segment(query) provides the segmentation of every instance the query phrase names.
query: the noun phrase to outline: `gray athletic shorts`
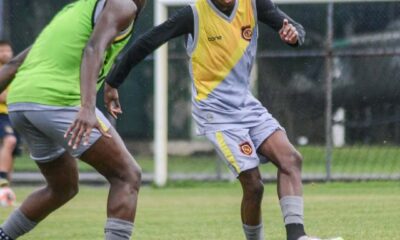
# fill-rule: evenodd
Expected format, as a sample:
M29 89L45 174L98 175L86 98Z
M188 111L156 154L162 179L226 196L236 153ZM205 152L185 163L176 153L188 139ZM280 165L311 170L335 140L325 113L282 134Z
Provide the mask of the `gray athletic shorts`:
M279 130L285 131L278 121L271 116L267 121L263 121L254 127L241 129L235 129L206 133L206 137L212 142L216 149L219 156L227 165L233 174L238 177L241 172L258 167L260 163L266 163L268 162L267 158L257 153L257 150L264 141L276 131Z
M93 129L90 137L89 144L85 146L81 143L77 149L72 149L68 144L69 138L65 139L64 135L67 130L75 119L80 107L57 107L34 104L11 104L9 107L9 116L13 125L22 136L28 144L31 156L32 159L38 162L48 162L54 160L60 156L67 150L73 157L78 158L100 138L101 134L97 129ZM103 129L108 130L111 125L105 116L96 108L96 115L99 122ZM22 110L24 109L31 109L29 110Z

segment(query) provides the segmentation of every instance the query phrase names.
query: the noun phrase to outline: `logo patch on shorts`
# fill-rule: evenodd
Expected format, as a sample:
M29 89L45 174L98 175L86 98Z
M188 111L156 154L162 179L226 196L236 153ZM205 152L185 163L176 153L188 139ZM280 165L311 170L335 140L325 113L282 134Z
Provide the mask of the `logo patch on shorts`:
M245 142L239 145L240 149L241 152L246 155L250 156L253 152L252 146L251 146L249 142Z
M250 41L252 37L253 33L253 32L250 25L248 25L243 27L242 28L242 38L247 41Z

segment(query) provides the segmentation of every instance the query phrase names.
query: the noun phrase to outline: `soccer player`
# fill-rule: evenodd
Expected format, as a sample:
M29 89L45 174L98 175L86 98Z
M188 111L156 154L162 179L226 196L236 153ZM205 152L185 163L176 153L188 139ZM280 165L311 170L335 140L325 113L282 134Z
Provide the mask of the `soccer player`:
M304 42L305 34L304 28L280 10L269 0L198 0L196 4L182 8L167 21L144 34L136 41L117 59L117 63L106 80L105 97L108 110L115 116L121 112L117 89L122 83L131 69L158 47L167 41L178 36L185 35L187 52L190 57L189 68L193 83L192 92L193 116L197 124L199 134L204 135L213 143L218 153L241 183L243 190L243 196L241 208L241 217L245 235L248 240L259 240L264 239L261 205L264 188L258 165L269 160L278 167L278 193L288 240L305 240L316 239L307 236L304 229L302 186L301 175L302 157L289 141L284 129L250 92L249 76L256 56L258 32L258 22L265 23L277 31L283 42L292 46L300 46Z
M15 151L17 147L17 142L18 142L16 133L11 124L8 115L8 111L6 103L7 89L0 94L0 137L2 140L2 144L0 148L0 187L8 187L11 176L13 165L13 159ZM0 40L0 68L4 65L10 61L13 56L13 51L11 45L8 41Z
M30 49L24 52L2 68L0 72L0 91L4 90L8 83L12 82L7 98L10 118L14 126L26 140L30 150L31 156L46 179L47 185L28 196L19 208L14 211L0 227L0 240L16 239L28 232L55 210L67 202L78 193L78 173L76 157L91 165L109 181L110 187L107 205L107 220L105 226L105 239L110 240L130 239L134 221L141 176L140 168L128 151L120 137L103 115L95 106L97 89L101 86L117 55L129 40L135 21L144 5L145 0L78 0L64 7L43 30Z

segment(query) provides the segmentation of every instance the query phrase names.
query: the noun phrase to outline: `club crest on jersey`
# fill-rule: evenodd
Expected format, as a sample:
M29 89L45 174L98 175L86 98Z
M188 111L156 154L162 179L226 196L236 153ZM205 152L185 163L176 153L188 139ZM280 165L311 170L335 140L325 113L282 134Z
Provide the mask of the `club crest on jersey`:
M240 149L241 152L246 155L250 156L253 152L252 146L251 146L249 142L245 142L239 145Z
M253 34L253 30L252 30L250 25L249 25L242 27L242 38L247 41L250 41L252 37Z

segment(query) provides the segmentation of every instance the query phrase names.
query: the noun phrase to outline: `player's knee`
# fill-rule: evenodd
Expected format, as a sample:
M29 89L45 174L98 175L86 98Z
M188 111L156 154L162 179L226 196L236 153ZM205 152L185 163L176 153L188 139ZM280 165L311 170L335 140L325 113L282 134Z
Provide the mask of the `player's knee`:
M243 188L245 197L248 198L253 199L257 201L261 201L263 197L264 193L264 185L262 181L259 177L253 177L244 182Z
M69 200L75 197L79 192L79 185L76 181L76 183L70 185L67 191L67 199Z
M254 191L254 196L259 200L261 200L263 198L264 190L264 184L263 186L262 182L259 182L254 188L253 193Z
M62 189L62 191L59 189L50 188L51 196L51 197L53 200L53 201L61 203L65 203L72 199L77 195L79 191L79 187L77 186L70 186Z
M263 197L264 191L264 185L260 179L254 181L250 184L247 184L245 187L245 194L249 197L258 201L261 201Z
M3 141L4 147L8 148L9 149L14 149L16 147L17 141L16 137L11 135L7 136L6 136Z
M52 198L59 202L66 202L70 200L76 196L78 194L79 190L79 186L78 181L74 181L67 184L63 184L62 186L53 186L49 185L48 188L50 190Z
M303 159L302 155L297 151L295 150L284 156L282 156L279 162L280 162L280 170L288 174L292 174L297 173L301 170Z
M124 185L124 186L129 188L129 192L133 193L139 191L140 186L141 182L142 171L139 165L135 163L132 157L129 157L126 161L127 164L121 169L120 168L119 173L118 173L109 179L110 183L116 185Z
M135 164L132 164L131 169L129 174L130 176L128 181L132 190L134 191L138 191L140 187L141 183L142 174L142 170L139 165Z

